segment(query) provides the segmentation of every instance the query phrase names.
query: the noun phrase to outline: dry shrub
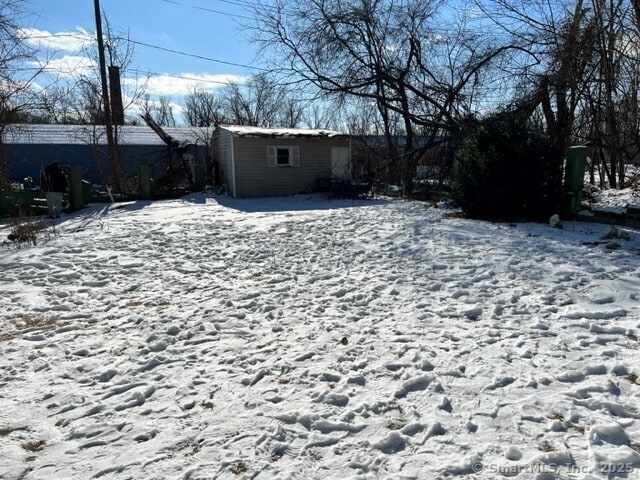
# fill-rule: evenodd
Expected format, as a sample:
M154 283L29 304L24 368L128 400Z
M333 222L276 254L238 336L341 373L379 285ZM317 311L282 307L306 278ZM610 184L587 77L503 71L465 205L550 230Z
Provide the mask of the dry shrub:
M41 440L37 441L31 441L24 444L22 446L23 449L32 452L36 452L42 450L46 442L44 440Z
M25 427L0 427L0 437L6 436L16 431L25 431L28 429Z
M11 230L7 237L7 239L18 247L31 245L35 246L39 238L44 234L48 239L54 231L55 233L55 227L53 223L40 219L34 217L19 210L18 215L11 217L10 222Z
M16 314L12 320L16 327L23 330L32 328L53 327L58 325L59 318L56 316L49 316L30 314Z
M230 470L232 474L239 475L248 471L248 467L247 466L244 462L240 461L233 465Z

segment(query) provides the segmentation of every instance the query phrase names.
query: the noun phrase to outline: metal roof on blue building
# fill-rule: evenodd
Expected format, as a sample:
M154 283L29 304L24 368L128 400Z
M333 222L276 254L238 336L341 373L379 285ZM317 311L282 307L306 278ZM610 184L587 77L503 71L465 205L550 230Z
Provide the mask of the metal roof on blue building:
M2 135L3 144L12 145L80 145L93 144L106 145L107 141L105 127L100 125L32 124L13 124L7 125ZM164 145L164 143L152 129L147 126L137 126L126 125L117 127L118 144L137 145ZM182 143L192 143L201 145L209 142L213 129L200 127L162 127L167 133Z

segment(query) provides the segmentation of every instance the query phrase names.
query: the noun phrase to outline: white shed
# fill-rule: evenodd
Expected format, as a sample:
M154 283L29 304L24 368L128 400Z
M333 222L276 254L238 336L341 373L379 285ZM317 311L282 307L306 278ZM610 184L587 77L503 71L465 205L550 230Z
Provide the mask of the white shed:
M221 126L215 131L212 144L216 155L216 163L221 183L225 184L233 197L254 197L295 194L315 191L322 182L326 183L333 179L350 179L350 162L351 152L349 136L330 130L300 129L274 129L240 126Z

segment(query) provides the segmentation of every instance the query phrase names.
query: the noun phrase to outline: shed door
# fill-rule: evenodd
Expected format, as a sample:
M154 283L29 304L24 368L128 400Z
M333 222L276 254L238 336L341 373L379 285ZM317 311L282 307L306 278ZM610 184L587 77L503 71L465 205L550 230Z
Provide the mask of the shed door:
M331 173L333 179L350 179L350 147L332 147L331 152Z

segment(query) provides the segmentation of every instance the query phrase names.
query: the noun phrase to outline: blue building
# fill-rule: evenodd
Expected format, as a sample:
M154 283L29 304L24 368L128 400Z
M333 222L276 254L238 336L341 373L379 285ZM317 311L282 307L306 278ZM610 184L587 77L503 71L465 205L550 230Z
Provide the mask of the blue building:
M54 161L58 161L62 166L76 165L81 167L83 179L95 184L102 184L108 175L106 127L98 125L55 125L13 124L6 126L2 136L6 164L12 182L20 182L23 178L31 176L38 187L41 168ZM171 151L158 135L148 126L125 126L116 127L116 138L121 160L126 176L135 178L140 165L149 165L152 175L159 176L171 161ZM208 128L184 127L163 127L166 133L186 148L188 161L193 165L199 165L206 172L209 162L209 148L212 130Z

